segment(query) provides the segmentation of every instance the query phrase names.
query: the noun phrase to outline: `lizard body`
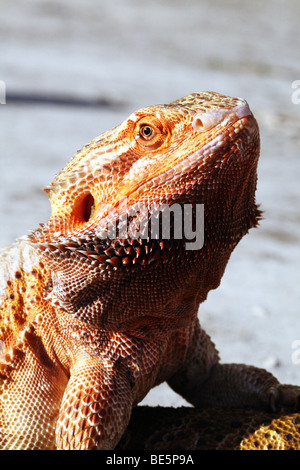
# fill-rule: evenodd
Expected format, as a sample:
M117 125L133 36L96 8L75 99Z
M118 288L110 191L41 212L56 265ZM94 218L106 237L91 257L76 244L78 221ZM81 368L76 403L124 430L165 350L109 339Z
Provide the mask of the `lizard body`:
M0 374L0 448L51 449L113 449L119 441L129 421L132 408L156 385L165 381L195 406L293 406L300 392L296 386L283 387L269 372L250 366L220 363L218 353L208 335L202 330L197 317L199 304L205 300L208 292L218 286L231 253L241 238L257 223L260 216L255 197L259 151L259 129L246 101L210 92L194 93L167 105L152 106L133 113L120 125L98 137L80 151L46 189L52 206L52 215L47 223L2 252L1 261ZM204 206L204 244L188 250L191 239L184 231L182 238L175 235L177 217L169 218L171 230L167 238L151 235L148 224L174 206L183 210L188 207L190 220L195 228L198 204Z

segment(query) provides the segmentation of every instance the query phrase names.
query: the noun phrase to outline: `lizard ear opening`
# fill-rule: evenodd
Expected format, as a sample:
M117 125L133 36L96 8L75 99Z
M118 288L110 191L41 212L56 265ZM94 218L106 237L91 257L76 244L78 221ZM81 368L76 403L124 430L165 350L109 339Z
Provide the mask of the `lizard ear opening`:
M94 211L95 205L94 196L93 198L92 194L87 194L84 199L83 204L83 217L86 223L87 222L88 222L92 216Z
M80 222L88 222L93 215L95 207L95 202L94 198L91 193L86 193L85 195L78 200L77 201L73 209L72 213L75 218Z

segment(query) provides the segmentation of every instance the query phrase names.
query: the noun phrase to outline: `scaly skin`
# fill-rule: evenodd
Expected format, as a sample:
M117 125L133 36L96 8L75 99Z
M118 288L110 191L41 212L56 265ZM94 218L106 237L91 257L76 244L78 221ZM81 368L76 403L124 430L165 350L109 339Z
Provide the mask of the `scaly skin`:
M256 170L259 153L259 131L255 120L245 101L210 92L190 95L168 105L153 106L133 113L124 123L94 140L78 153L47 189L52 207L52 214L47 224L3 251L1 262L1 285L0 350L1 354L0 373L0 448L53 449L111 449L115 447L127 426L132 409L154 385L167 380L171 387L196 406L293 406L299 394L298 387L284 387L268 372L250 366L219 363L219 356L211 340L201 328L197 316L199 304L204 301L209 290L218 286L232 250L251 227L256 227L260 214L255 203ZM155 239L146 231L148 219L162 203L164 210L175 204L182 208L194 207L193 218L196 225L196 204L203 204L205 213L204 244L188 250L189 236L176 238L171 230L168 239ZM124 228L121 224L126 214L130 216Z

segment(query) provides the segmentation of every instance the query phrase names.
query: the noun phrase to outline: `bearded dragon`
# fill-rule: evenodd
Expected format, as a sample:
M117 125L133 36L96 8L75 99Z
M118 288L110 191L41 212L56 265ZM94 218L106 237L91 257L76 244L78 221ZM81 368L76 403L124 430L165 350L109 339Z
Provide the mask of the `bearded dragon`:
M140 402L152 387L164 381L195 406L292 407L298 401L299 387L281 385L268 371L241 364L222 364L213 342L201 327L197 315L199 305L206 299L208 292L218 286L231 253L241 238L258 223L260 212L255 201L259 152L259 128L246 101L212 92L193 93L167 105L151 106L133 113L120 125L96 138L78 152L45 190L49 195L52 211L49 221L1 252L0 379L0 447L4 449L114 449L125 431L133 407ZM164 236L162 225L168 215L170 231ZM204 208L204 225L197 222L202 213L198 208Z

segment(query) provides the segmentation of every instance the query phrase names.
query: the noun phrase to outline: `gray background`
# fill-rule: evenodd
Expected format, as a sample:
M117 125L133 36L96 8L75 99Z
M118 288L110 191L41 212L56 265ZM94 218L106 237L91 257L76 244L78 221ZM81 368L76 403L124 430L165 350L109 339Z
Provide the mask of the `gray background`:
M293 341L300 339L299 305L300 217L299 211L300 149L300 104L292 104L292 81L300 79L299 2L272 0L258 1L226 0L197 1L163 0L116 0L112 1L72 0L12 0L0 2L0 79L6 83L7 103L0 106L1 173L0 245L8 244L49 218L50 208L46 195L39 188L46 186L77 150L95 136L124 120L131 111L148 105L168 102L195 91L212 90L247 99L260 125L262 142L257 199L264 211L264 218L259 228L245 237L233 254L220 287L209 294L208 299L200 308L200 320L215 341L223 361L244 362L268 368L282 381L300 384L300 366L292 361ZM106 100L107 106L79 106L63 104L35 104L19 99L33 94L76 100ZM153 404L176 405L183 403L165 384L150 392L144 402Z

